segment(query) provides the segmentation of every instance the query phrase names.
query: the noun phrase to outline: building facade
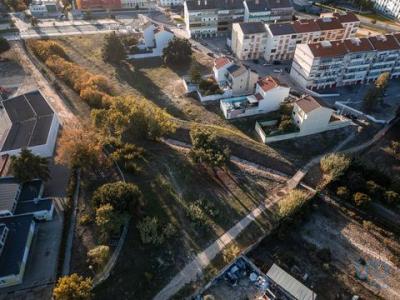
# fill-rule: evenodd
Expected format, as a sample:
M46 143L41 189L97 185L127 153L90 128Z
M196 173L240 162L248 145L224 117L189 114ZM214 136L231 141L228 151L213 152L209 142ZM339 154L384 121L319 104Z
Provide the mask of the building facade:
M184 2L184 0L159 0L158 2L160 6L168 7L173 6L182 6Z
M400 1L396 0L373 0L376 9L382 13L391 17L398 19L400 19Z
M244 21L247 22L271 22L269 23L280 21L290 21L294 13L294 8L289 0L250 0L248 1L244 1L245 12L244 13Z
M252 22L248 23L234 23L232 29L232 35L231 48L233 52L240 60L255 59L262 57L265 51L266 47L267 31L264 23L260 22Z
M97 10L108 9L120 9L121 7L121 0L76 0L77 8L81 10L94 10L99 9Z
M315 43L298 45L296 49L290 75L293 80L301 87L314 90L338 86L366 83L376 80L381 73L389 72L392 78L396 78L400 76L400 34L389 34L365 38L355 38L332 42L326 41Z

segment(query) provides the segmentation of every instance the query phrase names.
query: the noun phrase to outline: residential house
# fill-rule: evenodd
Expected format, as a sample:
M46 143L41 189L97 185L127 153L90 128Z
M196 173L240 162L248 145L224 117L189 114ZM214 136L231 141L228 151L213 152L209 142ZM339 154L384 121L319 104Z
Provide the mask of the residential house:
M247 67L243 65L234 64L227 68L225 74L226 80L226 84L232 91L233 96L250 94L254 92L255 86L258 79L258 74L254 71Z
M30 10L32 16L37 17L58 17L60 14L59 9L58 2L53 0L33 0L29 5L29 12Z
M39 91L35 91L4 100L0 103L0 155L17 155L24 147L30 150L35 154L44 157L51 157L53 154L59 127L59 122L57 117L53 110Z
M226 119L231 119L250 116L274 111L279 109L280 105L289 95L290 88L285 85L280 84L278 80L270 76L264 78L259 80L256 85L256 89L254 95L225 99L220 100L220 107Z
M245 7L244 16L244 22L267 22L287 21L291 20L294 13L294 8L289 0L248 0L243 2Z
M392 78L396 78L400 76L400 34L388 34L365 38L354 38L341 41L326 41L310 44L302 44L297 46L290 74L291 78L299 85L304 88L311 89L321 89L331 87L371 82L377 79L379 75L385 72L389 72Z
M4 217L0 217L0 288L8 287L22 283L26 265L28 258L31 244L35 229L35 222L32 214L27 214L25 215L21 215Z
M146 22L142 27L143 31L143 39L137 46L137 53L132 54L127 56L128 58L137 59L162 56L163 50L174 37L174 33L167 28L161 25L157 26L150 22Z
M235 65L233 61L227 57L219 57L214 60L213 70L214 76L214 77L219 85L225 85L225 83L227 79L226 75L228 71L226 70L233 65Z
M400 2L397 0L372 0L374 3L375 9L384 14L390 17L397 18L395 19L400 19Z
M249 23L234 23L232 30L232 38L231 47L234 54L241 60L253 59L257 59L262 56L265 51L267 34L266 28L264 23L260 22L251 22Z

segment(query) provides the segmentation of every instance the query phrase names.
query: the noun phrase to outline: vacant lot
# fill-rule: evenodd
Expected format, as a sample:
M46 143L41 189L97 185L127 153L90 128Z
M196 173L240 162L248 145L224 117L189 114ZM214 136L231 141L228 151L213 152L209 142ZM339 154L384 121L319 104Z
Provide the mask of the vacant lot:
M308 277L305 284L313 289L321 299L349 299L353 295L359 295L363 299L398 299L400 291L399 279L399 262L397 258L400 253L400 247L399 240L391 233L371 223L367 223L356 214L352 212L346 211L335 205L317 201L305 222L290 227L285 231L267 238L255 249L248 255L265 271L274 262L285 268L300 280L306 273ZM321 249L330 249L331 259L321 258Z
M189 161L186 154L160 144L146 145L147 152L146 159L142 166L147 170L134 175L128 175L129 180L137 184L143 193L145 204L142 215L158 218L160 225L172 224L177 230L176 234L161 245L142 244L137 226L137 217L131 223L128 235L120 259L109 280L96 289L96 296L100 299L109 299L113 294L121 295L121 299L149 299L181 269L185 264L266 198L271 189L279 185L259 172L253 172L241 169L234 165L230 166L227 171L212 172L194 165ZM268 219L260 220L259 226L268 226ZM194 205L200 214L192 215ZM251 237L255 241L257 237Z

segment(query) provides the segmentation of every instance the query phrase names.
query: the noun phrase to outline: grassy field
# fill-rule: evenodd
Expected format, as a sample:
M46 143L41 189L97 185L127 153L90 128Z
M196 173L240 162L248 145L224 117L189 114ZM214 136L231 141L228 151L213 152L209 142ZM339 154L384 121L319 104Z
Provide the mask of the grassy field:
M96 299L108 299L113 295L121 295L121 299L149 299L181 269L189 261L199 252L205 248L262 201L272 188L279 185L265 177L242 170L234 165L230 166L226 172L220 171L214 173L192 164L185 153L179 152L164 145L153 144L146 146L147 154L142 167L145 171L134 175L128 174L128 179L139 186L144 196L145 205L142 212L143 216L157 217L161 224L171 224L178 230L176 235L159 246L142 244L135 220L131 223L127 239L119 260L110 279L96 289ZM200 198L202 202L200 207L206 217L200 222L188 214L191 205L196 204ZM247 235L247 240L240 244L245 247L256 240L260 232L251 229ZM268 222L266 218L259 221L257 226L261 228L268 228Z

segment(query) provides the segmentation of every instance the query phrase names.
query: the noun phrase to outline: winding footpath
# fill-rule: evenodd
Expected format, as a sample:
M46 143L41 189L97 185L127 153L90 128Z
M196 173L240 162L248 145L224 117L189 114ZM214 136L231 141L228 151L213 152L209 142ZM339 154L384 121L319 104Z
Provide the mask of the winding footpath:
M202 275L203 271L210 263L230 242L234 241L243 230L265 211L269 209L291 190L297 186L312 167L319 163L321 159L326 154L317 156L311 160L288 180L285 186L272 191L271 195L266 198L264 202L254 209L203 251L196 255L196 257L183 268L153 299L156 300L164 300L169 299L187 284L195 280ZM377 133L375 134L373 138L360 145L343 150L346 144L354 138L354 135L350 135L333 149L329 153L339 152L346 153L353 153L361 151L368 148L381 139L398 120L389 123ZM172 147L177 147L189 149L190 145L175 140L165 139L164 142ZM244 161L236 157L232 157L233 162L243 163ZM254 167L258 167L265 168L252 163L250 164ZM276 172L271 170L273 175L277 175ZM288 177L280 173L280 176L288 178Z

